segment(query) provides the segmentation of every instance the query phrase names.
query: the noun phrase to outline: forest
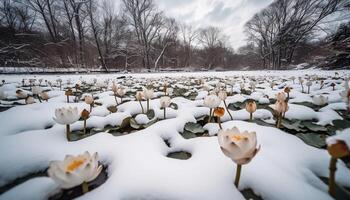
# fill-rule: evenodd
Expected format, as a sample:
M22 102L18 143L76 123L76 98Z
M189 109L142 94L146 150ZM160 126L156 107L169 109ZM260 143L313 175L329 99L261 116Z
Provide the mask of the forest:
M350 22L350 2L346 0L276 0L249 19L244 26L244 32L247 38L245 45L235 50L230 43L230 35L225 34L221 28L213 26L199 27L193 24L188 24L167 15L166 11L160 10L155 1L151 0L122 0L118 7L113 0L2 0L0 7L0 67L35 67L89 69L98 69L104 71L150 71L173 70L221 70L264 69L275 70L288 69L301 63L306 63L327 69L348 68L350 64Z

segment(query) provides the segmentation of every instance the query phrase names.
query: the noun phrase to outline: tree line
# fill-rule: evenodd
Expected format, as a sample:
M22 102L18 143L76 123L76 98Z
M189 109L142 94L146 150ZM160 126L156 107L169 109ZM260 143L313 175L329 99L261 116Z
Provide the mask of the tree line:
M42 66L71 68L100 68L106 71L113 69L125 70L139 68L151 70L159 70L165 68L186 68L191 67L209 69L220 67L224 69L241 66L263 67L269 69L279 69L286 64L294 63L300 47L308 42L318 28L327 17L346 10L346 0L277 0L269 6L254 16L245 26L245 30L248 36L248 45L241 48L236 53L229 45L229 36L225 35L221 29L213 26L201 28L196 28L192 25L179 22L169 17L159 9L153 0L122 0L121 5L117 7L112 0L2 0L0 4L0 66Z

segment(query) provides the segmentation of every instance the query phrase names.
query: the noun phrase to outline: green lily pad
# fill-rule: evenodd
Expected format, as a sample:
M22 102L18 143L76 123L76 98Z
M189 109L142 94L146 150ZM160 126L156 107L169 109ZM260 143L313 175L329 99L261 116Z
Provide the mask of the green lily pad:
M191 122L189 122L185 124L184 130L188 131L195 134L200 134L205 132L205 128L204 130L203 127L199 124Z
M332 122L334 126L335 127L338 129L336 130L343 130L349 128L350 128L350 123L348 121L344 120L335 120Z
M154 110L150 109L146 114L149 119L153 119L155 117L155 113Z
M305 142L305 143L311 146L318 148L322 148L326 146L326 141L325 143L326 136L322 134L312 133L299 133L295 135Z
M180 134L186 139L196 138L197 136L197 135L189 131L184 130L184 132Z
M305 127L311 131L316 132L326 132L329 130L326 127L318 125L310 121L303 121L301 124Z
M178 105L176 103L172 103L168 106L171 108L175 110L178 110Z
M173 152L168 154L167 157L181 160L186 160L190 158L191 158L191 154L187 152L181 151L179 152Z
M282 124L284 128L291 130L293 130L297 132L305 132L306 130L302 128L304 127L301 123L300 121L292 122L290 122L286 120L282 120Z

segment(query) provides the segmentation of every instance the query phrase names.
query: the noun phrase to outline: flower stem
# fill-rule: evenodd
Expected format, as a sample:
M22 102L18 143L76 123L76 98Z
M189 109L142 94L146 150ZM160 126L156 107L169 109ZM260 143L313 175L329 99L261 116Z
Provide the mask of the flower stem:
M90 114L92 112L93 104L90 104Z
M232 121L233 119L233 118L229 110L225 100L223 101L226 109L231 119Z
M252 121L253 117L253 113L250 113L250 121Z
M147 99L147 112L149 112L149 99Z
M144 109L141 101L139 101L142 111L142 114L144 114Z
M238 164L237 163L236 173L235 182L234 183L237 188L238 188L240 179L242 165Z
M282 118L282 114L280 114L278 115L277 124L277 125L278 130L281 126Z
M338 158L331 157L329 168L329 173L330 171L329 178L329 189L328 191L331 196L334 197L336 196L335 185L335 173L337 169L336 167L337 159Z
M87 182L83 182L82 185L83 194L87 193L88 191L89 193L89 187Z
M208 123L212 122L211 121L212 115L212 108L210 108L209 115Z
M217 117L217 121L220 129L222 129L222 127L220 117Z
M68 123L66 126L66 136L68 141L70 141L70 126Z
M39 95L37 95L37 97L40 103L42 103L42 101Z
M86 135L86 120L84 120L84 135Z
M67 103L69 103L69 95L67 95Z
M119 103L118 103L116 95L114 95L115 100L117 105L119 105Z
M166 108L164 106L164 119L166 119Z

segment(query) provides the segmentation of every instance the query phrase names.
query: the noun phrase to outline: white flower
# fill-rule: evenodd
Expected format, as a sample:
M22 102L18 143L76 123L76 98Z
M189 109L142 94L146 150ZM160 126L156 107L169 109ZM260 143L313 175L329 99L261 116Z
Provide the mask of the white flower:
M65 108L64 107L55 110L55 116L53 119L58 123L64 125L68 125L73 123L79 120L80 116L80 114L78 111L77 107L71 108L73 107Z
M119 88L117 91L117 95L120 97L122 97L126 94L126 90L122 88Z
M225 91L221 91L218 93L218 97L223 101L225 101L227 97L227 92Z
M284 101L276 101L275 105L272 105L268 106L275 110L278 114L282 114L287 112L289 109L288 103Z
M86 104L90 105L94 103L94 100L92 96L88 95L86 96L85 96L84 100Z
M208 107L209 108L215 108L220 106L221 100L218 96L214 95L208 95L210 96L206 96L204 100L204 106Z
M147 99L152 99L154 95L154 93L153 89L148 89L144 88L143 90L143 94L146 100Z
M280 92L276 94L276 100L279 101L285 101L286 100L286 96L285 93L281 92Z
M160 107L163 108L169 107L171 103L171 98L167 96L164 96L160 98Z
M143 97L144 96L142 91L137 91L135 95L136 100L138 101L142 101Z
M76 156L67 155L63 161L51 161L48 171L48 175L57 183L58 183L61 188L68 189L80 185L84 182L90 182L97 178L102 170L102 166L98 164L98 155L99 154L95 153L91 156L88 151L83 154Z
M119 86L114 83L116 82L113 82L112 88L111 88L114 94L117 94L117 90L119 89Z
M38 94L42 93L43 89L39 86L34 86L33 85L32 90L33 95L40 95Z
M40 95L43 100L48 100L49 98L49 96L47 92L42 92Z
M35 99L31 96L27 96L26 100L25 98L25 103L28 104L34 104L35 103Z
M320 106L322 106L328 103L328 97L322 96L324 95L320 95L318 96L314 96L312 99L314 104Z
M173 88L169 88L169 86L166 90L166 92L168 95L172 95L172 94L174 90Z
M28 94L24 91L20 89L16 91L16 94L17 98L22 99L23 99L27 98Z
M251 132L245 131L242 133L235 127L234 128L226 130L220 130L218 134L218 141L222 151L226 156L232 159L232 161L240 165L246 164L250 162L255 155L256 155L260 148L261 147L257 148L257 139L256 134L255 132Z
M210 90L210 86L206 83L204 83L203 86L202 86L204 91L209 91Z

